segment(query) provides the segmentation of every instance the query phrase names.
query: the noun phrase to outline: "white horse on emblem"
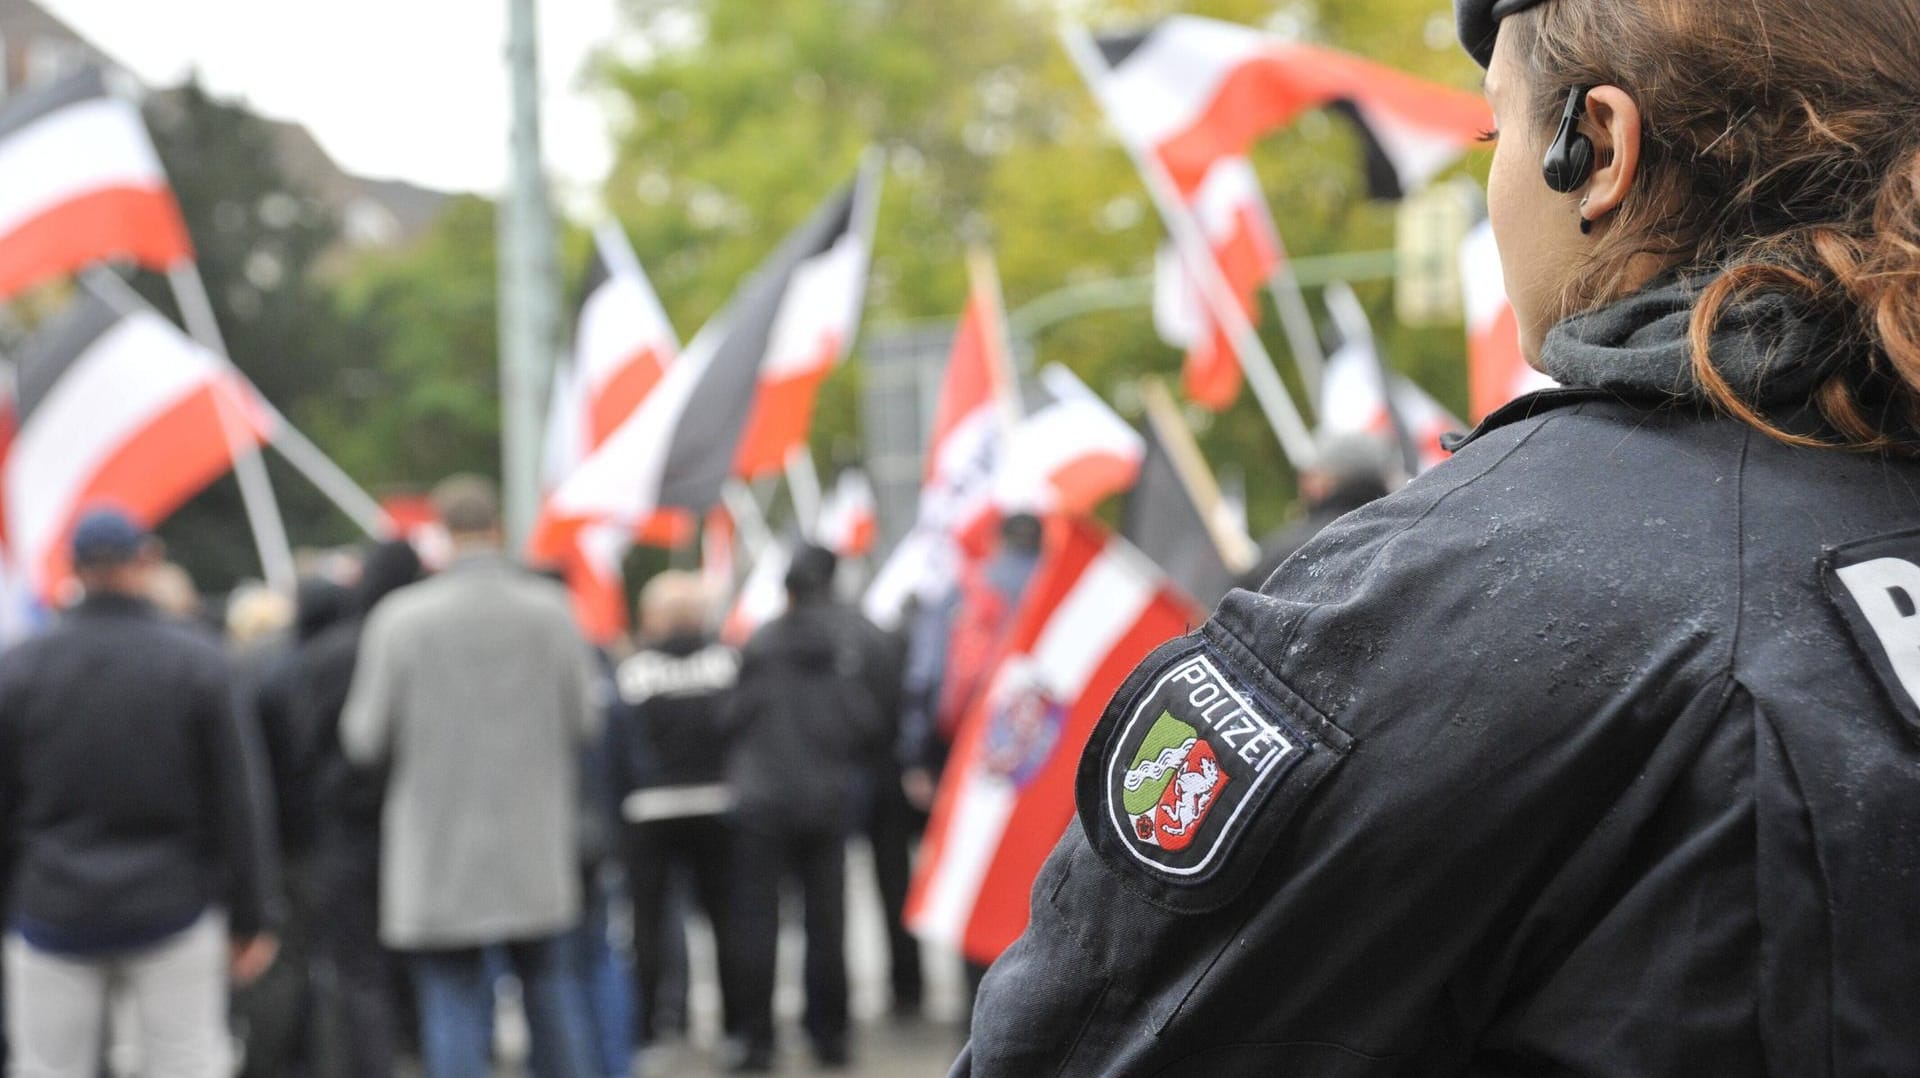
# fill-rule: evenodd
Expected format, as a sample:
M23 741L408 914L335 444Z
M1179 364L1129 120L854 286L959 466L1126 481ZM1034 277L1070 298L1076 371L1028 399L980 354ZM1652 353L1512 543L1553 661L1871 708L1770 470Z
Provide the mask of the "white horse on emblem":
M1182 836L1203 814L1214 797L1221 778L1218 763L1210 754L1201 758L1199 771L1185 771L1175 779L1176 799L1174 804L1160 806L1172 819L1174 823L1165 827L1167 835Z

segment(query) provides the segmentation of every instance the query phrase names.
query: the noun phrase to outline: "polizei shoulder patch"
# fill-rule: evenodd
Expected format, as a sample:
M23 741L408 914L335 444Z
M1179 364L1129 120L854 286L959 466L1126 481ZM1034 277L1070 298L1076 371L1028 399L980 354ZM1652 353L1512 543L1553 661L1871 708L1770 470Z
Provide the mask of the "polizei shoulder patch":
M1261 707L1202 649L1177 660L1158 674L1131 708L1111 742L1105 765L1105 800L1108 820L1125 850L1143 864L1178 878L1206 875L1229 848L1268 789L1311 746L1304 737Z

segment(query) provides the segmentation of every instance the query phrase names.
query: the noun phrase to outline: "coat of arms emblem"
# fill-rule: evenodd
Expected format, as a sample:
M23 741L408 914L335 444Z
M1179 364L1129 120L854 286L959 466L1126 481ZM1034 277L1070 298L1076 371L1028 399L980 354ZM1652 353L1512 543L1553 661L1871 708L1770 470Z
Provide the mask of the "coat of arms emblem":
M1144 844L1176 852L1191 844L1231 777L1206 739L1200 736L1195 728L1163 711L1138 747L1122 780L1121 803L1131 820L1133 837Z

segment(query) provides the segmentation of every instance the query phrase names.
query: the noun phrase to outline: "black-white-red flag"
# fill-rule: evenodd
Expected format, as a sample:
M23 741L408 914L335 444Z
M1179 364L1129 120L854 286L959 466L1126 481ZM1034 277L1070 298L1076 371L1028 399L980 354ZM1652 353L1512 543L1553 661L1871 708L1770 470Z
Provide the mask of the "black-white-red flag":
M182 216L136 105L110 92L100 71L85 69L0 107L0 298L12 296L36 284L104 260L127 259L159 271L193 255Z
M14 562L48 596L67 576L67 538L79 515L96 504L111 504L151 527L232 466L236 442L254 446L268 438L275 422L271 412L233 368L149 308L122 309L82 288L67 309L50 321L18 357L18 430L5 460L6 532Z

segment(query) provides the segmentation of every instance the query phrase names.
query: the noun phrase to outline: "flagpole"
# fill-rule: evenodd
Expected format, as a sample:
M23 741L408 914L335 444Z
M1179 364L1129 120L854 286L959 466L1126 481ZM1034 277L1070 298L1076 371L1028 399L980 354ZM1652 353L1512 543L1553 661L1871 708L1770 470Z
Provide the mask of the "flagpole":
M1268 292L1272 298L1304 384L1308 400L1314 405L1317 414L1326 361L1326 356L1314 328L1312 317L1283 239L1274 222L1274 235L1282 255L1267 281Z
M1120 142L1135 164L1189 271L1195 274L1201 295L1215 321L1226 330L1237 360L1291 465L1298 471L1312 458L1313 441L1296 407L1279 378L1275 364L1237 302L1198 225L1182 200L1177 197L1172 181L1159 157L1137 145L1122 124L1115 120L1101 71L1106 67L1085 27L1066 23L1060 31L1065 48Z
M215 408L242 496L243 506L266 582L277 591L292 595L295 576L291 551L259 450L235 427L240 419L232 414L231 402L218 384L212 392ZM250 387L243 374L232 365L193 262L184 260L171 269L168 275L190 337L224 364L228 372ZM148 308L144 300L114 273L101 269L87 273L82 280L109 304L124 313Z
M288 596L295 594L296 574L290 545L259 445L243 434L226 393L217 391L214 395L220 424L229 449L244 508L255 541L267 585ZM195 262L184 258L168 268L167 276L189 335L235 370Z
M1141 394L1148 422L1165 449L1179 479L1186 486L1195 505L1201 509L1203 521L1223 563L1235 574L1251 569L1259 554L1249 537L1228 530L1221 518L1222 495L1219 486L1171 393L1159 378L1142 379Z
M275 407L262 399L274 421L273 431L268 443L291 465L370 538L379 539L392 531L392 523L385 510L342 469Z
M1401 474L1398 478L1402 483L1419 472L1419 451L1395 399L1393 377L1375 341L1371 325L1358 298L1345 282L1336 280L1328 283L1323 294L1330 313L1343 338L1363 342L1372 360L1371 367L1377 380L1382 406L1388 418L1401 459Z
M804 443L795 447L788 455L785 470L789 494L793 503L796 519L802 534L812 538L818 521L822 496L821 482L809 449Z

